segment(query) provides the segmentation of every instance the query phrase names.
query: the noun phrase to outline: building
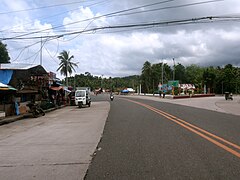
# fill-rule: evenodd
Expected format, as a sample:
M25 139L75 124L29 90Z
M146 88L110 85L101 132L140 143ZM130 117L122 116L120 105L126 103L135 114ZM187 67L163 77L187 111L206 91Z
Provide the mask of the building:
M10 63L8 64L1 64L0 75L0 81L4 84L9 85L14 88L16 89L16 91L13 98L12 93L7 99L5 98L4 102L1 98L0 102L0 110L4 110L6 112L6 116L10 115L14 115L13 114L14 111L8 110L13 108L12 106L16 103L14 102L22 103L33 100L39 100L43 99L48 98L48 94L49 82L48 74L44 68L40 65L26 64L18 64ZM4 92L1 94L6 94L8 93ZM1 107L2 104L3 107Z

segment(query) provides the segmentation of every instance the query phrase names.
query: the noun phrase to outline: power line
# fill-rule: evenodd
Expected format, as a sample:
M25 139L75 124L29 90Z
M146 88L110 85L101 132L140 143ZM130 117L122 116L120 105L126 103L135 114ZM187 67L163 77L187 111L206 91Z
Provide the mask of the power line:
M12 59L12 62L16 61L18 59L25 49L29 48L39 43L41 43L42 43L41 45L41 46L40 50L39 50L31 56L28 57L22 60L27 60L33 57L38 55L39 54L41 50L44 46L46 42L51 40L58 39L54 37L50 37L47 39L45 39L43 43L42 42L42 40L36 42L27 46L23 47L23 48L18 55L13 61ZM59 48L59 45L58 46ZM36 60L36 57L35 58Z
M166 1L156 2L158 3L153 3L145 5L132 8L126 9L127 10L122 10L110 13L104 15L96 16L98 17L89 18L87 19L74 22L63 25L56 26L52 28L49 28L42 30L37 31L24 34L13 37L14 38L21 37L34 34L46 31L55 29L69 25L76 24L82 22L88 21L91 20L95 20L100 18L105 17L112 15L121 13L134 10L141 8L147 7L159 4L168 3L166 2L176 1L174 0L164 0Z
M207 1L192 3L186 4L173 6L169 6L160 8L152 9L141 11L134 12L121 14L117 15L108 16L110 17L121 16L130 15L142 13L157 11L169 9L172 9L185 7L199 5L211 3L222 1L225 1L223 0L209 0L211 1Z
M38 17L36 18L42 20L47 19L58 16L63 14L68 13L75 10L77 10L80 8L75 8L73 9L59 13L54 15L41 18L42 17ZM87 5L89 7L90 7L100 4L104 3L110 0L104 0L99 2L98 2ZM22 25L17 25L19 26L14 26L14 27L2 30L0 32L3 32L8 31L14 28L21 26ZM31 24L31 21L27 21L29 22L23 25L26 25ZM18 32L21 33L27 33L25 32ZM44 33L49 33L50 32L46 32ZM50 21L49 23L51 23ZM45 32L41 32L43 33Z
M95 17L83 20L77 21L70 23L64 25L56 26L55 27L42 30L37 31L24 34L13 37L11 38L16 38L25 36L42 32L44 31L56 29L62 27L69 25L70 25L86 21L100 19L98 18L107 17L120 16L134 14L148 12L152 11L163 10L175 8L185 7L190 6L203 4L216 2L225 1L223 0L217 0L203 1L194 3L179 5L175 6L171 6L155 9L148 10L137 12L128 13L122 14L120 13L131 11L138 9L152 6L161 4L171 2L176 0L166 0L160 2L148 4L132 8L131 8L124 10L114 12L103 15L102 15ZM10 39L8 38L2 39L5 40Z
M6 12L1 12L0 15L3 14L17 13L21 12L30 11L41 9L51 8L59 6L71 5L72 4L77 4L82 3L87 1L82 0L84 1L72 2L60 4L58 4L46 6L39 7L26 9L19 10Z
M48 50L46 50L48 49L44 47L44 48L47 52L51 58L52 59L53 59L56 64L60 64L53 58L56 57L56 56L58 52L58 48L55 55L53 57Z
M68 33L64 33L60 35L48 36L40 36L21 38L22 37L16 38L5 38L1 40L18 39L33 39L48 38L52 38L54 39L70 35L86 33L91 32L95 32L100 30L111 29L116 29L131 28L135 28L154 27L164 26L175 25L181 25L199 23L206 23L222 21L240 21L240 17L233 17L215 16L207 16L209 17L204 17L185 19L168 21L164 21L149 23L129 24L122 25L108 26L99 27L78 31Z

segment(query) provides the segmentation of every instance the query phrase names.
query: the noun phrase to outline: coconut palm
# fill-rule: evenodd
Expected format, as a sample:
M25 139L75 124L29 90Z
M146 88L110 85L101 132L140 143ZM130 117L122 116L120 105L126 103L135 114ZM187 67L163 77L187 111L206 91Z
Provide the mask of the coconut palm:
M58 58L61 62L60 61L59 66L57 70L58 72L60 69L60 73L66 77L66 84L68 87L68 72L71 76L73 70L75 71L74 67L78 67L76 63L70 61L75 57L72 54L70 57L70 52L68 52L65 50L63 50L58 57Z

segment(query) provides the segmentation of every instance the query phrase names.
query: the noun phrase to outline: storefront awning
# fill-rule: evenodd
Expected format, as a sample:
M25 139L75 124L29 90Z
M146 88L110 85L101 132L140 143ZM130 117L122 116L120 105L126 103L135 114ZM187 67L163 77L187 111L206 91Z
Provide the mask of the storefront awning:
M15 91L18 89L16 89L11 86L4 84L0 82L0 90L5 90L3 91L7 90L5 91L11 90Z
M61 86L57 87L51 86L50 89L55 91L59 91L60 90L64 88Z

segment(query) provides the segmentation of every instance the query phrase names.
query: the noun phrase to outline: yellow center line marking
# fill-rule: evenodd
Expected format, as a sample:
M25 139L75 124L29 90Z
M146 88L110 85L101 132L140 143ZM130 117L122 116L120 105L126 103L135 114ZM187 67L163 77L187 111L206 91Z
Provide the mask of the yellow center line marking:
M219 147L240 158L240 153L219 142L211 138L212 137L221 141L239 150L240 150L240 146L226 140L205 130L200 128L185 121L172 115L160 110L153 107L149 105L132 100L127 99L123 99L129 101L142 106L161 115L170 120L185 128L194 133L211 142ZM206 134L203 134L204 132ZM201 133L202 131L203 133Z

